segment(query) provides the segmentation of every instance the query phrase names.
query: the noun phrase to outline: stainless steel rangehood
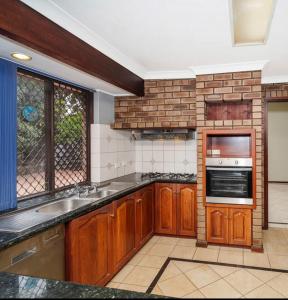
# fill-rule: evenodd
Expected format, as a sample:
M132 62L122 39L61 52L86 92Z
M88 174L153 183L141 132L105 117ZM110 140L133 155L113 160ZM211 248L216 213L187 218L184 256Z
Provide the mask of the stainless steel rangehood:
M145 129L137 131L136 130L132 131L132 135L134 139L139 140L143 139L152 140L174 139L179 139L183 140L194 139L195 137L195 130L189 129L182 129L173 128L169 129Z

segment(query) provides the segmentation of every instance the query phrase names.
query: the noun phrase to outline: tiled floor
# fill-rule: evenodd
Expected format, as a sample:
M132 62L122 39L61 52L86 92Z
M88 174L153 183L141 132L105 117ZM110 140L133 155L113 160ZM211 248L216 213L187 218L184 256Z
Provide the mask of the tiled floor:
M188 239L153 236L148 242L128 263L111 281L107 286L116 288L146 292L168 257L173 258L231 264L277 269L288 270L288 229L272 228L264 232L264 253L254 253L248 249L213 246L208 246L208 248L195 248L196 239ZM232 297L237 298L247 296L256 298L265 296L270 297L288 297L288 274L284 274L272 272L215 265L171 260L152 292L156 294L162 294L177 297L197 298L202 297ZM237 289L234 285L238 283Z
M284 183L285 184L277 183L269 183L268 187L269 207L269 222L278 223L287 223L288 225L288 213L287 215L288 207L288 184Z

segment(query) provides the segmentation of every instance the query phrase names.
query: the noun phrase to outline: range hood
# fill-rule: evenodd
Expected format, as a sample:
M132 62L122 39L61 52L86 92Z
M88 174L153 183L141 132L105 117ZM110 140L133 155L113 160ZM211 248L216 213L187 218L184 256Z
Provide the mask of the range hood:
M150 140L176 139L181 140L195 139L195 130L189 129L179 129L175 128L175 129L145 129L137 131L136 130L132 131L132 135L135 140L139 140L143 139Z

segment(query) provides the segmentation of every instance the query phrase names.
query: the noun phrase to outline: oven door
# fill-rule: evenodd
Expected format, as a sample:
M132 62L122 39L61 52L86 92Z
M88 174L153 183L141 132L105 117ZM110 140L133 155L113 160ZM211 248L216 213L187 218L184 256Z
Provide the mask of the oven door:
M241 167L236 168L234 167L206 167L206 202L213 203L245 204L253 204L252 193L252 168L248 167L243 168Z

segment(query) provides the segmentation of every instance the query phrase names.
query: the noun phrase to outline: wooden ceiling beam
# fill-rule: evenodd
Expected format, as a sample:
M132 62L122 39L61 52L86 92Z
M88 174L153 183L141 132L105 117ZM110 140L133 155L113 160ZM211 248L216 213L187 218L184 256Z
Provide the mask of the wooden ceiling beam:
M0 34L60 61L121 88L138 96L144 96L144 80L118 63L113 60L71 33L31 8L19 0L0 0Z

